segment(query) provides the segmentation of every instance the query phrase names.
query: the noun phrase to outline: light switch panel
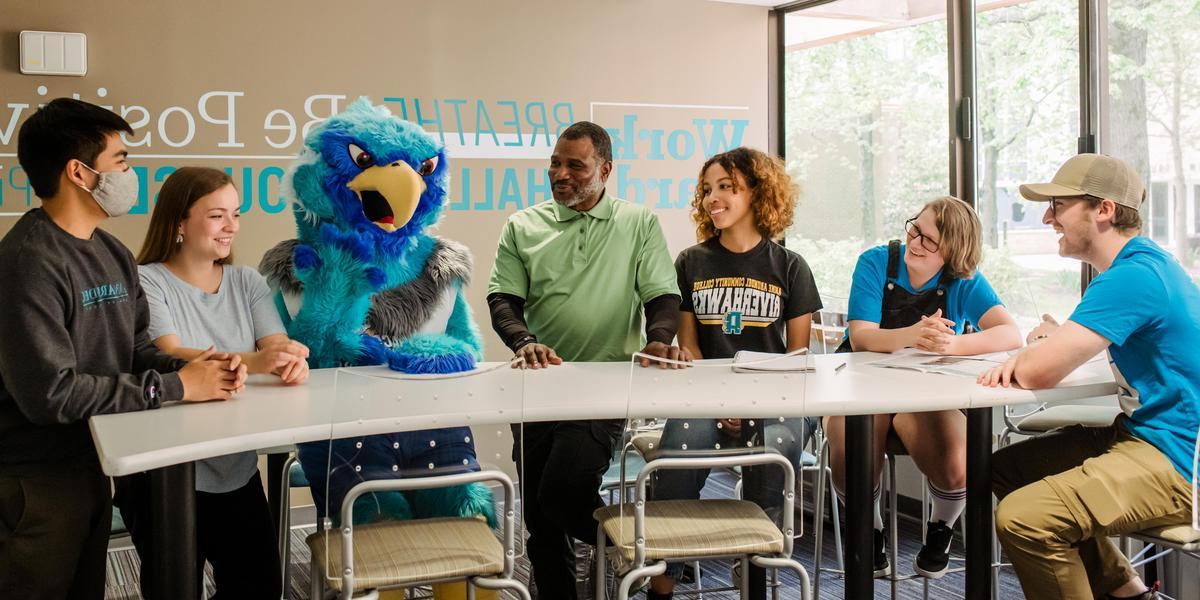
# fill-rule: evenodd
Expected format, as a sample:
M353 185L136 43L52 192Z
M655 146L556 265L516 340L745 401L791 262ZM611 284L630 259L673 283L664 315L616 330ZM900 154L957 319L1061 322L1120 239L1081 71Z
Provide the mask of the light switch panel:
M87 71L87 42L85 34L77 33L30 31L21 31L20 36L20 71L25 74L50 75L83 76Z

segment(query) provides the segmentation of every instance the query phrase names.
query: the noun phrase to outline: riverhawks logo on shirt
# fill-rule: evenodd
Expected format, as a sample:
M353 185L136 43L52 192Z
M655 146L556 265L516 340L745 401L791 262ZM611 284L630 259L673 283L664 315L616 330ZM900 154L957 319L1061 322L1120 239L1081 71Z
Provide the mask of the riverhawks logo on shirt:
M81 294L82 300L82 305L84 309L90 309L100 305L113 303L124 302L128 300L128 292L124 283L118 282L101 285L84 290Z
M778 286L747 277L719 277L694 282L691 293L695 314L700 324L720 326L726 335L740 335L745 327L767 327L780 317L782 289Z
M728 335L740 335L743 329L742 313L738 311L730 311L724 315L723 324L723 332Z

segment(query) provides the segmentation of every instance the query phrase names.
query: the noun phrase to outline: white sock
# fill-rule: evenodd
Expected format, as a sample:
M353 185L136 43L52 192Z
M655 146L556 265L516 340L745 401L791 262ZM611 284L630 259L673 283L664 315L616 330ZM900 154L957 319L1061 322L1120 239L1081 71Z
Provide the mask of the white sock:
M876 531L882 531L884 527L883 523L881 507L881 487L876 487L873 491L873 526Z
M883 529L883 523L881 509L881 488L878 484L873 490L873 526L875 530L880 531ZM846 503L846 498L844 492L835 488L835 492L840 503L844 507Z
M943 490L930 483L930 489L932 501L931 521L935 523L941 521L951 528L961 515L965 507L966 489L962 488L955 490Z

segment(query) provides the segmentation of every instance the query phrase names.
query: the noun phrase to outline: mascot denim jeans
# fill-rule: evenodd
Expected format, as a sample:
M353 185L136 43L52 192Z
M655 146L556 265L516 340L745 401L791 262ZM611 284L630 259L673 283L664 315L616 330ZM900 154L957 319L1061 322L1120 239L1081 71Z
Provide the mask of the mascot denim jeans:
M365 481L419 477L479 470L472 433L468 426L369 436L300 444L298 455L306 476L309 480L319 519L329 514L337 523L344 497L353 486ZM435 509L411 505L411 498L405 500L398 495L391 501L379 507L379 512L386 516L401 518L432 516L426 513ZM355 520L375 520L366 514L360 516L356 506Z

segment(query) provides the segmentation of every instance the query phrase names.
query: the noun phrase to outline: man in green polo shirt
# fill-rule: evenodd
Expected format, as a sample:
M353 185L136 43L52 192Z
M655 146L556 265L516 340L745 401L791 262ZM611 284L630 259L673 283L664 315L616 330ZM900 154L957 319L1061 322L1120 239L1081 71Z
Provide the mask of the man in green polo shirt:
M555 202L540 204L511 215L502 232L487 294L493 326L506 344L533 369L572 361L622 361L636 352L676 360L691 360L685 351L671 345L678 325L680 298L674 267L656 216L650 210L609 196L604 187L612 167L611 139L604 129L590 122L577 122L559 134L548 172ZM572 538L595 544L596 524L591 513L601 505L598 490L623 424L619 419L533 423L514 428L514 459L521 462L524 491L523 512L529 535L527 548L540 598L577 599ZM641 329L645 311L645 337Z

